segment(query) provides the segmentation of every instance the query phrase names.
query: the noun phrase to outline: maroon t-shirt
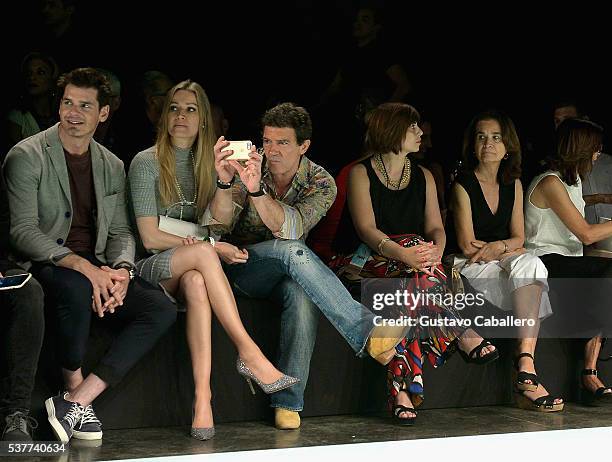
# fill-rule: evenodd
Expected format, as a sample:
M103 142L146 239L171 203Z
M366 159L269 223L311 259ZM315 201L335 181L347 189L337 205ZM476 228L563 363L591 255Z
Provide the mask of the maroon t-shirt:
M95 224L96 208L95 191L93 181L91 162L91 155L89 150L84 154L79 156L73 155L64 150L69 179L72 205L72 222L68 237L65 245L74 252L84 252L93 253L95 241Z

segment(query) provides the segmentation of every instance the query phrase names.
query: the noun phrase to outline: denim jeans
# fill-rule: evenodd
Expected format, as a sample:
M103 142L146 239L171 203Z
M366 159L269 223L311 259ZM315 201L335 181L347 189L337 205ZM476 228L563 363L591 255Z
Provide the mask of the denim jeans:
M335 275L301 240L271 240L245 246L249 254L246 264L225 265L224 269L236 292L247 297L260 298L270 298L282 304L279 368L285 373L301 379L299 384L272 395L271 406L297 411L303 410L303 394L308 379L310 359L313 351L319 317L315 307L327 318L360 357L364 355L365 344L373 328L373 314L353 298Z
M2 311L3 326L0 332L8 375L1 377L2 389L0 396L0 410L7 414L17 411L29 411L31 398L44 331L43 292L40 284L32 277L22 288L0 291L0 304ZM8 270L5 275L24 273L24 270Z

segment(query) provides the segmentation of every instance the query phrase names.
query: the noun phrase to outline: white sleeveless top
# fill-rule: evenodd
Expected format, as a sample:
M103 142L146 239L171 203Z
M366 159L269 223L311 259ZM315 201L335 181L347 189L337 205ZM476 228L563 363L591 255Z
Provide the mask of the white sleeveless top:
M583 256L583 244L566 226L552 209L548 208L544 209L539 208L532 204L530 199L534 189L545 176L555 175L560 179L568 194L571 201L584 218L585 203L582 194L582 185L579 177L576 185L570 187L560 178L560 174L555 171L548 171L535 177L528 189L525 199L525 247L533 252L538 256L555 253L566 256Z

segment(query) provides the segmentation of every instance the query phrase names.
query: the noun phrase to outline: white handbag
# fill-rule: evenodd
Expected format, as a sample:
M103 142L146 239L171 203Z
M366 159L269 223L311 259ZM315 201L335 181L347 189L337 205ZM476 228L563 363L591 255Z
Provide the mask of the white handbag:
M184 238L192 236L200 240L205 239L208 235L206 227L200 226L199 224L173 218L164 215L160 215L158 228L162 231Z

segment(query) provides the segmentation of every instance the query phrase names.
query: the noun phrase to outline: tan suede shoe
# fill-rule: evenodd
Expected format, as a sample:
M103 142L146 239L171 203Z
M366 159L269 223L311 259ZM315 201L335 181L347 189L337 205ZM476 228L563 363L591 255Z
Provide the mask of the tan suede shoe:
M376 326L373 330L369 339L366 345L366 349L372 358L384 365L389 364L395 353L395 348L405 336L408 330L408 326L399 326L395 327L383 326Z
M299 413L295 411L292 411L280 408L275 408L275 425L277 429L286 430L299 429L301 422Z

